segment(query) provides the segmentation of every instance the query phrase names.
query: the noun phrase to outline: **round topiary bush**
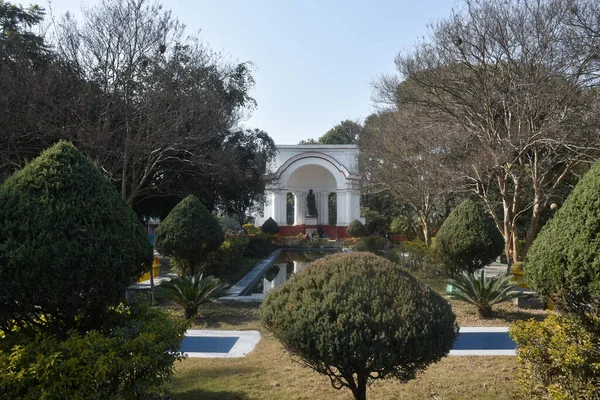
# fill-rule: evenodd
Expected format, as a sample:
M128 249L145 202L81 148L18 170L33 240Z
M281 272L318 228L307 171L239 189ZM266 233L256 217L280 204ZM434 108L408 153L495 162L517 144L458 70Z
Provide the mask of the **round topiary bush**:
M531 288L561 309L582 316L600 318L600 162L596 162L575 187L563 205L543 228L533 243L526 257L524 267L526 282Z
M152 263L152 250L147 235L135 214L107 179L72 145L66 142L59 142L4 182L0 190L0 329L9 333L13 325L23 329L40 325L42 329L60 336L71 330L83 332L100 327L108 307L118 304L127 286L134 282Z
M362 223L362 222L358 220L353 220L350 224L347 229L347 233L352 237L363 237L367 235L367 232L365 227Z
M278 225L274 219L270 217L263 223L262 227L261 225L262 232L275 235L275 234L279 233L280 229Z
M177 204L165 219L157 228L155 232L155 246L159 252L171 258L171 262L177 272L181 275L195 275L202 269L202 265L210 253L217 250L224 240L224 234L215 216L194 196L190 195Z
M365 399L367 385L376 379L396 378L403 382L413 379L415 374L448 354L458 333L454 315L450 306L441 296L389 261L369 253L336 253L313 262L307 268L267 295L260 309L261 320L265 327L277 337L289 351L300 358L302 363L318 372L329 376L334 388L349 387L357 399Z
M436 246L442 261L450 273L459 273L463 271L472 273L488 264L501 254L504 248L504 239L494 223L486 213L479 203L470 200L466 200L453 210L441 226L436 237Z

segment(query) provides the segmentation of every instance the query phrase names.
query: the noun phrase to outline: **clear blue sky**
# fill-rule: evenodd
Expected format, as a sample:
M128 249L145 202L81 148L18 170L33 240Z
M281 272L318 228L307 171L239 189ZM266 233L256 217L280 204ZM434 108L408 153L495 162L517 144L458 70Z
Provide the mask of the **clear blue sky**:
M255 68L253 75L257 84L252 94L259 106L243 125L252 128L259 128L270 134L277 144L296 144L302 139L317 138L344 119L363 119L373 111L372 82L383 74L394 73L394 57L401 50L410 48L419 38L427 34L427 24L450 14L451 9L457 5L456 0L334 0L163 0L163 4L187 25L188 33L200 32L200 37L212 50L224 52L233 61L253 61ZM52 7L56 16L68 11L78 16L82 3L86 6L95 4L98 0L52 0ZM43 5L45 0L39 0L38 4Z

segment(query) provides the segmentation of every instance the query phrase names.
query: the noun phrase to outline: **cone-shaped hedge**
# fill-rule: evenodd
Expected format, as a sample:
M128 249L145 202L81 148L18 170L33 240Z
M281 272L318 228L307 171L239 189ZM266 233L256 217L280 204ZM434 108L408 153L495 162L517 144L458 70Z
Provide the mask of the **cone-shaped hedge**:
M350 224L347 229L347 233L351 236L354 237L363 237L367 235L367 231L364 225L361 221L357 220L353 220Z
M274 219L270 217L262 224L261 228L264 233L273 234L273 235L279 233L280 229L278 225Z
M277 337L290 352L301 358L303 364L331 378L334 387L349 387L357 399L364 399L366 387L375 379L396 378L404 382L413 378L415 374L448 354L456 337L458 329L450 306L441 296L389 261L369 253L356 252L331 255L314 262L283 285L267 295L260 309L261 319L265 327Z
M472 273L493 261L504 250L504 239L495 224L489 217L479 203L467 199L452 211L441 226L436 236L437 249L446 268L452 273L466 272Z
M4 182L0 190L0 329L5 329L13 323L20 327L43 322L46 329L57 334L65 334L70 329L83 331L100 326L108 306L118 304L127 286L133 283L144 271L143 263L149 266L152 259L152 250L146 233L132 210L120 196L111 182L107 179L72 145L66 142L59 142Z
M224 234L215 216L194 196L190 195L177 204L155 231L155 246L160 253L170 257L178 272L182 275L196 275L200 270L209 253L217 250L224 240Z
M563 205L543 228L528 252L524 265L526 282L534 290L563 309L581 315L591 314L600 317L600 162L596 162L576 186Z

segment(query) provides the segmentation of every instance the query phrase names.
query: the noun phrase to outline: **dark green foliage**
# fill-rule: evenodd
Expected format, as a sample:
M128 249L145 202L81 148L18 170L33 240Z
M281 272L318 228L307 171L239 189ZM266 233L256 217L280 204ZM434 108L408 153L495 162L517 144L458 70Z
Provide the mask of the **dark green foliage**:
M457 273L464 271L472 273L493 261L504 250L504 239L494 223L484 211L480 204L471 200L466 200L453 210L441 226L436 237L437 248L442 261L451 273Z
M234 271L242 261L250 240L248 236L244 235L237 235L226 238L225 240L221 245L218 250L210 254L208 258L205 272L218 277L226 273Z
M551 314L543 321L518 321L510 326L510 335L517 344L517 352L519 363L519 379L528 398L537 399L577 399L600 400L600 335L592 333L577 319L558 314Z
M259 233L250 237L249 242L244 254L247 257L256 258L260 258L265 257L275 250L277 246L273 244L273 238L271 235L264 233Z
M264 233L275 235L275 234L279 233L280 229L277 223L270 217L263 223L263 224L261 228Z
M148 398L148 394L154 392L173 375L173 364L182 354L171 350L179 349L187 326L185 320L172 318L162 310L145 306L141 303L132 308L121 305L114 310L103 331L94 330L84 334L73 334L62 340L50 335L39 334L34 337L16 334L0 342L0 399L6 399L125 399Z
M217 298L224 295L227 285L221 283L219 279L212 276L204 277L201 273L194 276L184 276L176 278L162 284L157 291L157 296L164 299L172 301L180 305L184 308L185 318L188 319L196 316L200 305L213 301Z
M361 221L357 220L353 220L350 224L347 229L347 232L350 236L355 237L362 237L367 235L366 229L365 228Z
M385 251L390 245L390 241L383 237L376 235L361 238L354 247L354 251L364 251L373 253L379 255L383 255Z
M485 271L482 270L478 275L464 272L447 281L448 283L456 287L456 291L452 293L453 297L471 304L477 307L480 317L484 318L488 318L492 316L492 306L505 301L509 301L520 296L520 292L515 291L516 285L510 284L510 276L506 275L500 275L489 278L486 277Z
M293 354L299 357L302 363L318 372L329 376L335 388L349 387L357 399L365 399L366 386L376 379L396 378L403 382L413 379L415 374L448 354L457 335L458 329L450 305L439 295L408 273L382 258L369 253L337 253L316 261L283 285L267 295L260 309L261 319L264 325Z
M171 258L172 263L180 275L194 275L200 271L209 254L218 249L224 239L224 235L217 219L195 196L188 196L177 205L157 228L155 232L155 246L159 252Z
M376 233L384 233L389 231L390 223L389 219L385 215L378 211L378 210L366 207L362 207L360 215L365 218L365 222L364 226L368 235Z
M587 315L600 316L600 162L596 162L576 186L561 208L557 211L555 217L546 224L534 242L527 255L525 262L525 280L531 288L563 310L585 317Z
M0 190L0 329L10 333L13 323L22 330L42 324L42 329L62 336L72 329L82 332L100 327L108 306L118 304L127 286L134 282L152 262L152 251L147 235L131 208L126 204L110 182L82 155L69 143L59 142L4 182Z

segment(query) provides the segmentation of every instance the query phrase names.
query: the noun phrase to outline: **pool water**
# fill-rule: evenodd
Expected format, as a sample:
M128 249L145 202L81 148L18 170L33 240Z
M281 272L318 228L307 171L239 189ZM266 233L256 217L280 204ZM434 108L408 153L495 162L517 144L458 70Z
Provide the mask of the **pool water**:
M514 350L517 346L510 337L508 332L461 332L455 342L452 350Z
M285 283L291 276L307 267L311 262L337 252L340 250L321 251L311 250L290 250L283 251L270 267L266 271L264 274L251 289L245 292L245 295L262 294L266 294L271 290Z
M190 352L207 353L228 353L238 341L239 337L215 337L193 336L187 336L183 339L180 351L186 353Z

